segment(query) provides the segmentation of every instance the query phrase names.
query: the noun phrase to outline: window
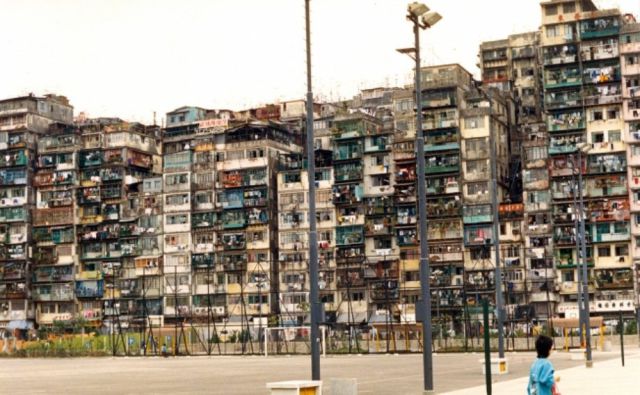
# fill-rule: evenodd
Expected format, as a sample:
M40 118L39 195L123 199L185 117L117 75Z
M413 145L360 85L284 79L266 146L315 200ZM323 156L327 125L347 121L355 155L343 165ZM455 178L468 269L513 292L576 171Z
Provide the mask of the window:
M178 194L176 195L166 195L165 199L165 203L167 206L188 204L189 202L189 195L187 194Z
M296 173L285 173L284 176L284 183L296 183L301 181L301 177L299 172L294 172Z
M574 276L574 271L563 271L562 274L562 280L565 282L573 282L575 277Z
M604 133L602 132L596 132L592 133L592 142L595 143L600 143L604 142Z
M620 142L621 140L621 132L618 130L614 131L608 131L608 134L609 142Z
M601 246L603 247L598 247L598 256L601 257L607 257L611 256L610 246Z
M386 156L384 155L376 155L371 157L371 165L374 166L381 166L388 165L388 161Z
M465 128L470 129L480 128L484 127L484 117L467 117L469 118L465 118L464 122L465 124Z
M478 260L489 259L490 257L490 250L489 248L479 247L475 247L470 249L470 256L472 260Z
M563 13L566 14L570 14L575 12L575 4L573 3L564 3L563 6Z
M260 303L264 304L268 303L268 295L248 295L248 303L251 304L260 304Z
M561 35L559 25L552 25L550 26L546 26L545 31L545 33L547 38L551 38L556 37Z
M240 159L244 159L244 154L246 153L242 150L238 151L228 151L227 154L227 160L233 160Z
M545 8L545 16L550 16L557 15L558 13L558 9L557 5L547 5Z
M364 292L352 292L351 296L351 300L354 301L363 301L365 300L364 296Z
M167 215L166 217L166 221L168 225L181 224L187 224L189 223L187 214L178 214L176 215Z
M629 250L628 245L616 245L615 248L615 255L618 256L628 256L629 254Z
M488 183L486 182L481 182L477 183L471 183L467 185L467 190L469 195L481 194L485 194L488 193Z
M466 164L466 168L468 174L469 172L469 175L487 175L488 177L488 161L486 160L476 160L474 161L467 161Z
M601 110L597 110L592 112L592 119L590 120L603 120L604 118L603 112Z
M618 222L614 223L614 233L619 234L624 234L628 232L628 224L624 222Z

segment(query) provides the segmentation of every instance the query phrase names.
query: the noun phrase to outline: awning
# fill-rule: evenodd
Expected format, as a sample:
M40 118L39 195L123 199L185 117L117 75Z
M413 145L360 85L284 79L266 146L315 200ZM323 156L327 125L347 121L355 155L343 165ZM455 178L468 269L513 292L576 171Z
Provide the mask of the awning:
M571 329L580 327L580 324L578 318L553 318L550 320L554 328L566 328ZM597 328L603 325L603 317L601 316L589 317L590 328Z
M11 330L18 329L22 330L33 329L34 325L33 326L33 322L24 320L14 320L9 322L9 323L6 327L6 329Z
M337 323L342 323L359 324L363 322L363 321L366 322L367 318L367 313L365 312L353 312L352 314L344 313L340 313L337 317Z
M389 319L388 318L387 319L388 315L385 311L385 313L381 313L375 312L370 316L368 321L370 324L383 323L387 324L387 320L392 323L394 322L393 318Z

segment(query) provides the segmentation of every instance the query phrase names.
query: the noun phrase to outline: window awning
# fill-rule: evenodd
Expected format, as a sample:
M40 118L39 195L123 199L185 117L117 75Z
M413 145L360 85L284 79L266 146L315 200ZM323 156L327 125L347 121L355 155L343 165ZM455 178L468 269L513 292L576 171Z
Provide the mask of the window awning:
M365 312L353 312L352 314L344 313L342 313L338 314L336 322L338 323L342 323L359 324L367 321L367 313Z

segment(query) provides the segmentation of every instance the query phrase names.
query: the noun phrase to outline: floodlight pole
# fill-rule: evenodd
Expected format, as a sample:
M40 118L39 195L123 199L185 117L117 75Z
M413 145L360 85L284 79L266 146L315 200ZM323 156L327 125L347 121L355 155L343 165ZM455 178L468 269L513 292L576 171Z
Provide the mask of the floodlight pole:
M407 18L413 22L415 59L416 129L416 161L418 184L418 208L420 251L420 261L419 272L421 288L421 302L416 305L416 309L422 309L419 314L422 318L423 366L424 390L431 393L434 389L433 376L431 311L430 276L430 271L428 259L428 247L426 199L424 137L422 127L421 63L420 58L420 40L419 36L420 28L418 17L409 13Z
M319 290L318 281L319 277L317 232L316 223L315 180L315 165L313 119L313 100L312 87L310 33L310 0L305 0L306 40L307 82L306 113L306 140L307 162L308 190L308 215L310 228L309 231L309 263L310 297L311 329L310 333L311 339L311 358L312 380L320 380L320 337L319 328L321 309L319 298Z
M497 163L497 143L499 137L493 127L490 127L490 137L489 135L491 157L492 189L492 195L491 193L493 212L493 240L495 259L495 285L496 313L498 336L498 350L499 358L504 358L504 304L502 288L502 276L500 260L500 244L499 239L500 235L499 228L499 209L497 196L498 192L497 180L498 176Z
M580 226L579 231L581 243L582 267L581 266L582 280L582 294L579 300L579 306L582 312L583 320L583 327L586 344L586 367L593 367L591 347L590 324L590 315L589 298L587 261L586 250L586 235L585 224L586 218L584 204L582 170L582 157L583 153L581 149L578 149L578 193L580 208Z

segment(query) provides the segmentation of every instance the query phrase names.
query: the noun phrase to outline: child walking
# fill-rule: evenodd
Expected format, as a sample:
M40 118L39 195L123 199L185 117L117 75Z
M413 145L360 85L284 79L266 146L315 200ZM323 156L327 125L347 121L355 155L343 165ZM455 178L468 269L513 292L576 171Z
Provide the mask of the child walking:
M548 359L553 345L553 340L549 337L540 334L537 339L535 345L537 353L537 359L531 366L527 391L528 395L552 395L557 393L554 387L556 379L554 377L554 367Z

